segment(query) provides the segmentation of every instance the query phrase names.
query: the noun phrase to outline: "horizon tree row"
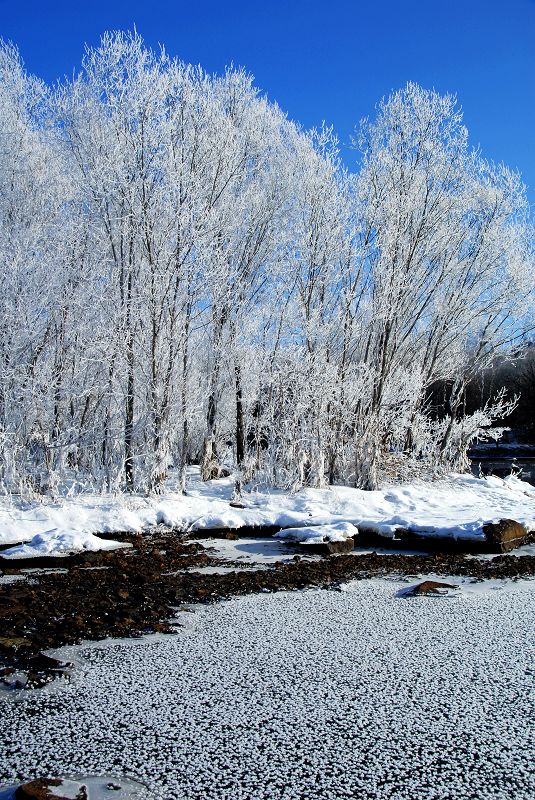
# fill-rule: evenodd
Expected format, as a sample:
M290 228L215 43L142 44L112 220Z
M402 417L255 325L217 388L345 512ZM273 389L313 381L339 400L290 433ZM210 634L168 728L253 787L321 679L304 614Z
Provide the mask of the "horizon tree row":
M498 435L491 424L513 408L515 399L500 392L466 414L465 388L499 357L519 356L533 326L534 273L533 227L524 188L517 173L488 162L472 149L455 98L409 84L378 104L376 119L362 121L357 136L355 173L343 168L332 128L305 132L259 92L243 69L213 75L146 48L137 33L105 33L98 48L86 50L80 74L51 88L25 71L16 47L0 44L0 484L4 492L56 492L59 487L160 491L172 465L184 486L187 465L200 462L204 480L233 469L237 479L293 488L343 482L372 490L382 481L434 475L468 468L467 450L473 438ZM432 413L432 390L439 382L449 388L443 414Z

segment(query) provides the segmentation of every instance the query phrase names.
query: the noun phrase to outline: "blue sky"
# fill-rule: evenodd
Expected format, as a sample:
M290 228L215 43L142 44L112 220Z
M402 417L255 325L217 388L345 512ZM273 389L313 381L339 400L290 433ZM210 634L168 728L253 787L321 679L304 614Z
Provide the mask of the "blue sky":
M324 2L297 0L255 2L243 0L188 2L173 0L62 2L27 0L0 0L0 35L17 43L29 70L50 82L78 67L84 43L96 44L102 31L136 26L149 45L165 44L169 53L213 71L220 71L228 64L243 65L256 76L257 85L305 127L321 124L323 119L334 125L342 141L345 161L351 167L356 157L348 146L352 131L362 116L372 116L378 99L411 80L429 88L457 93L473 143L480 146L484 156L519 169L528 185L530 201L535 205L535 0L421 0L370 2L339 0Z

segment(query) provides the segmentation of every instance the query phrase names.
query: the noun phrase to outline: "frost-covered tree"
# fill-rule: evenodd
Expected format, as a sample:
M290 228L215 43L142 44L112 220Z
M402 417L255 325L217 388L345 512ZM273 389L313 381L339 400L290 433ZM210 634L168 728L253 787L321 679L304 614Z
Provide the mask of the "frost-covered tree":
M503 395L465 413L465 388L507 345L529 328L533 296L533 234L524 190L517 175L488 163L472 150L455 99L409 85L380 104L376 120L362 123L357 141L361 160L354 175L342 166L332 130L303 131L257 91L249 75L237 69L216 77L147 48L137 34L113 33L85 53L80 73L52 90L26 73L14 46L0 45L0 457L1 483L5 490L55 491L59 483L110 489L160 491L172 465L183 487L188 463L198 462L205 480L234 469L238 485L253 478L293 488L342 481L369 488L387 478L466 468L468 443L510 407ZM432 390L439 384L449 390L440 415L432 406Z
M411 84L380 104L376 121L363 123L358 139L362 159L355 198L359 208L361 253L367 285L364 318L366 329L358 356L374 373L371 391L361 409L356 430L356 471L358 481L368 487L376 483L377 458L391 448L418 452L426 443L415 441L419 417L425 413L427 390L436 379L452 379L450 422L437 449L441 460L450 445L449 438L469 375L486 365L498 348L519 333L533 293L532 233L524 190L517 175L504 168L491 165L470 149L461 115L453 96L441 96Z

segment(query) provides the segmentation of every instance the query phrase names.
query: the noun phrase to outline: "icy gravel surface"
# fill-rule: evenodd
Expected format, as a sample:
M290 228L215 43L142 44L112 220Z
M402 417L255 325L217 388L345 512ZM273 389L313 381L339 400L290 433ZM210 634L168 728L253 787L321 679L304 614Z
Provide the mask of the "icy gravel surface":
M407 582L370 580L349 584L340 591L315 590L242 597L179 616L187 624L177 636L63 649L67 657L83 659L70 686L19 695L16 701L4 702L0 715L0 774L6 782L20 775L124 773L151 786L150 798L178 800L430 800L531 800L535 797L534 668L535 581L467 583L451 597L399 597Z

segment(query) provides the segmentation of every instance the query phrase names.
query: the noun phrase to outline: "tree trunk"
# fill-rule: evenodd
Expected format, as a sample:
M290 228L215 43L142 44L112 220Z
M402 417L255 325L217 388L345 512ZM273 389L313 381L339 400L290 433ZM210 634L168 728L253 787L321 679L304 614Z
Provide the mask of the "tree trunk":
M245 457L245 434L244 415L242 389L241 374L241 366L236 362L235 369L235 382L236 404L236 453L237 465L240 470L242 469Z
M129 346L127 349L127 363L128 367L127 384L127 391L125 409L124 447L125 451L125 462L124 467L126 487L128 491L132 491L134 486L134 460L133 449L134 427L134 383L133 354Z
M127 389L125 403L124 454L125 452L124 470L126 487L127 491L132 491L134 487L134 394L135 387L134 366L134 339L132 330L131 311L132 285L132 273L130 267L127 280L126 315L126 350L127 372Z

